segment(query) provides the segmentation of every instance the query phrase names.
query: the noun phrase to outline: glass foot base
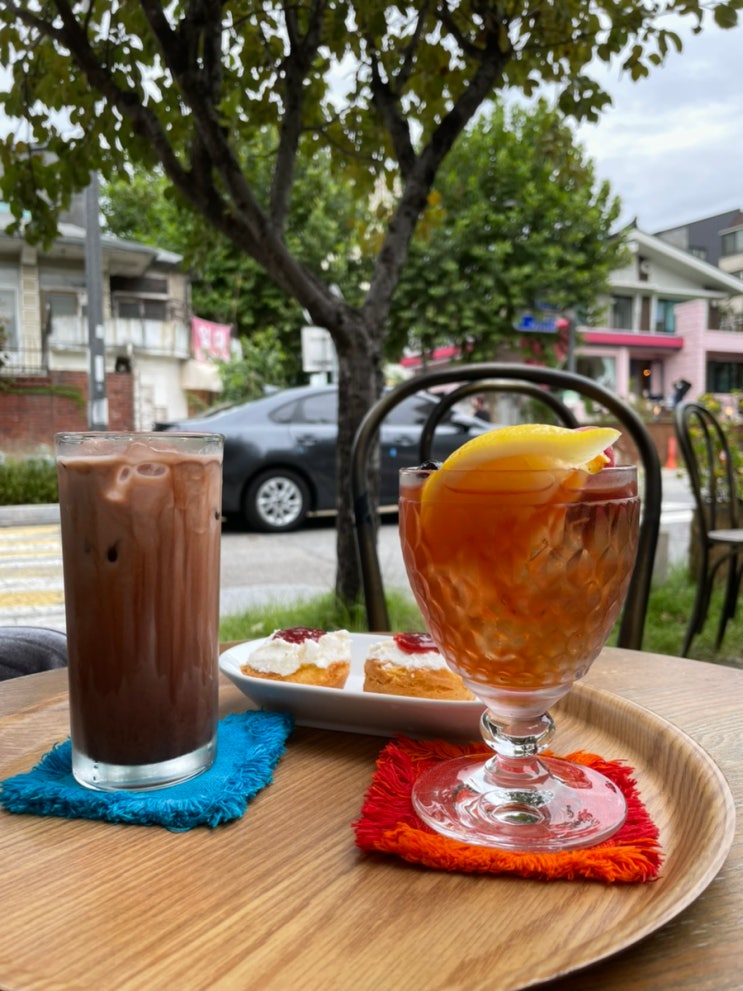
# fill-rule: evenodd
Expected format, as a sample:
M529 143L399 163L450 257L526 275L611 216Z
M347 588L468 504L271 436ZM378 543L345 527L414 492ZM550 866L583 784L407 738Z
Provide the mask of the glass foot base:
M131 790L149 790L173 786L194 777L210 768L216 755L216 734L209 742L189 753L166 761L142 765L119 765L95 761L72 749L72 773L77 782L90 789L102 791Z
M507 770L503 775L494 770L496 757L484 762L482 758L464 757L435 765L419 777L413 789L413 804L420 817L437 832L468 844L526 852L550 852L592 846L608 838L623 825L626 815L626 803L623 794L609 779L589 768L558 759L542 757L529 762L529 773L520 780Z

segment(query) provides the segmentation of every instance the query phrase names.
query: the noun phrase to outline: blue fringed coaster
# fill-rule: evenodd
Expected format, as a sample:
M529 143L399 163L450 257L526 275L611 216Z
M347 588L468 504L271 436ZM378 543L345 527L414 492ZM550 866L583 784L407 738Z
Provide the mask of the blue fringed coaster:
M216 826L239 817L244 813L250 800L272 780L273 770L284 751L286 740L293 727L292 716L282 713L248 711L227 716L219 722L216 759L209 770L183 783L153 791L128 791L100 792L87 789L76 782L71 773L71 746L69 740L56 745L31 772L11 777L0 783L0 802L9 812L76 818L83 818L138 825L160 825L172 831L186 831L198 825Z

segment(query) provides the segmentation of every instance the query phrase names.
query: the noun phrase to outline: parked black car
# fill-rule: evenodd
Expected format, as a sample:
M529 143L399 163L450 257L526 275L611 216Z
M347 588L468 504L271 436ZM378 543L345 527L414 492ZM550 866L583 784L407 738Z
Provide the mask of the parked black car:
M335 473L337 422L337 386L297 387L199 417L162 425L165 430L213 431L224 435L223 506L224 515L241 515L251 528L266 532L283 532L299 527L308 516L334 512L336 499ZM379 508L395 510L398 494L398 469L416 463L421 429L438 398L426 393L410 397L394 409L381 431L382 470ZM489 429L489 423L451 410L436 429L432 456L441 460L471 437Z

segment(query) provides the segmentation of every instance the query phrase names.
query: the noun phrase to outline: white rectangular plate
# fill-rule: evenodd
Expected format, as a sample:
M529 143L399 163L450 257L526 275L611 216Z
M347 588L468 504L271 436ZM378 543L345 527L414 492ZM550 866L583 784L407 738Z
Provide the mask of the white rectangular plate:
M363 691L364 667L367 651L371 645L385 639L384 635L364 634L351 634L351 670L344 689L334 689L249 677L242 672L241 665L247 662L252 651L268 638L241 643L226 650L220 657L220 669L259 708L292 713L299 725L335 730L380 735L402 733L415 737L435 735L456 738L480 739L479 718L484 708L483 703L415 698L367 693Z

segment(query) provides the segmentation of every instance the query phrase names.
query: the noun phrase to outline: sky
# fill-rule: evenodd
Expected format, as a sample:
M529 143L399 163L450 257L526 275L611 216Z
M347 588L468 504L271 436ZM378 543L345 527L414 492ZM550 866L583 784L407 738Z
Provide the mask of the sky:
M743 207L743 22L731 30L720 30L711 21L699 36L685 31L683 52L673 53L645 79L635 82L615 68L599 79L613 98L613 106L604 111L598 123L580 125L576 136L595 165L598 179L607 179L622 202L621 224L636 220L641 230L651 233Z

